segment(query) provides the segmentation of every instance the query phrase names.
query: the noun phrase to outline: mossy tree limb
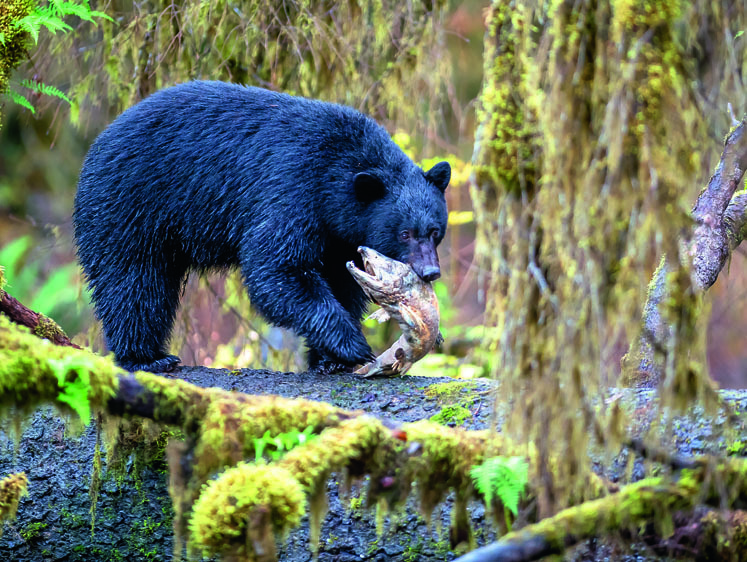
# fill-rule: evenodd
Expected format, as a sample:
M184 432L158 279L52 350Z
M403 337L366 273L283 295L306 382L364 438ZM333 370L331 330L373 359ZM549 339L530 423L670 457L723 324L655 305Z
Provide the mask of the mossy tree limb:
M747 459L735 459L722 462L717 466L682 471L678 477L666 477L648 478L621 488L618 493L563 510L552 517L506 535L495 543L473 551L457 560L459 562L528 561L563 552L567 548L584 540L624 530L634 531L649 522L654 522L660 535L667 536L673 532L673 514L679 511L690 510L700 503L722 508L725 490L733 506L742 507L747 501Z
M706 187L700 194L692 212L696 225L689 244L688 253L692 260L692 275L695 288L702 291L710 287L716 280L732 250L741 242L742 232L745 227L744 196L735 199L734 195L738 191L747 168L747 114L739 124L731 131L725 141L725 146L715 171Z

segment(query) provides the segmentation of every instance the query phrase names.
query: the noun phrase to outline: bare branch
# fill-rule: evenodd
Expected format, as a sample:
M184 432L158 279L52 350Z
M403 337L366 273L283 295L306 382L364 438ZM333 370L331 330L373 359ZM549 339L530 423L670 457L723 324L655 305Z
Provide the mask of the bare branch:
M747 116L727 137L720 161L706 188L701 192L691 214L697 223L689 247L689 255L692 261L692 278L697 289L706 290L715 282L732 249L730 244L725 221L727 210L747 168ZM744 213L739 214L736 208L730 217L733 227L739 233L744 223ZM735 222L741 218L741 224Z
M14 323L30 328L33 333L38 336L49 340L56 345L67 346L78 349L82 349L70 340L64 332L54 321L42 314L35 312L27 307L0 288L0 313L4 314L10 318Z
M684 237L681 247L690 266L690 281L696 291L703 292L713 285L731 254L747 235L747 190L737 191L747 168L747 115L726 137L724 149L717 167L708 184L699 195L692 212L695 225L692 232ZM647 386L654 384L660 379L667 340L673 329L665 323L661 307L671 291L667 284L668 274L675 272L680 267L688 267L671 256L663 258L651 281L643 313L641 335L632 343L622 366L628 383L633 382Z

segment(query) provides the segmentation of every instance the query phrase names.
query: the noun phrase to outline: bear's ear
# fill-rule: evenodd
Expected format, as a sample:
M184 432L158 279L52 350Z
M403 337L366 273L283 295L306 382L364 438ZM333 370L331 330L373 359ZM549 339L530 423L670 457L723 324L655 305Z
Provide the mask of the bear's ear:
M426 180L432 183L442 192L444 192L448 185L451 175L451 169L449 163L445 161L442 161L432 167L425 175Z
M386 193L386 187L380 178L375 175L368 172L360 172L354 176L354 188L357 200L364 203L369 203L375 201L384 197Z

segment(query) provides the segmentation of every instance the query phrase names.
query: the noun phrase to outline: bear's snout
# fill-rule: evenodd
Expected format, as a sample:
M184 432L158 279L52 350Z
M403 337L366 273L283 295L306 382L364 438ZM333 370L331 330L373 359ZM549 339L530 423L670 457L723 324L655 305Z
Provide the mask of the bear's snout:
M441 275L439 266L429 266L423 269L423 273L419 275L423 280L427 282L431 282L437 280Z

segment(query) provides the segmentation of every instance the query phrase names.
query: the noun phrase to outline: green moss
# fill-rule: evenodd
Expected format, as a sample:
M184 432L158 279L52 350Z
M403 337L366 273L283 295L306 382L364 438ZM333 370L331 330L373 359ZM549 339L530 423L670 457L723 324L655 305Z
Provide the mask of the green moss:
M27 329L14 324L5 315L0 315L0 406L20 406L30 409L43 403L53 403L64 410L67 406L57 400L63 390L58 382L57 375L61 372L69 384L88 379L87 388L87 397L93 409L102 409L119 386L118 376L122 371L113 364L110 358L98 357L88 352L54 345L29 333Z
M0 33L4 37L0 45L0 94L4 94L7 90L11 72L27 57L27 51L28 33L16 27L15 23L30 14L35 5L34 0L4 0L0 6ZM0 289L2 289L2 283L0 283Z
M206 475L223 466L234 464L242 459L253 457L254 447L254 438L260 437L267 431L274 435L311 426L317 429L332 424L338 419L339 411L335 406L319 402L302 400L291 400L274 396L247 398L235 393L230 393L211 389L204 393L200 390L191 390L197 394L195 412L186 412L188 416L199 420L199 438L195 451L197 456L196 475Z
M437 414L431 416L430 421L443 425L452 425L460 426L468 419L472 417L472 412L464 406L460 404L444 406Z
M435 507L451 489L458 490L458 494L471 494L473 489L470 473L471 467L482 462L488 446L501 448L504 443L499 435L491 436L489 432L475 431L471 432L455 429L449 429L433 423L424 421L408 424L403 428L407 436L408 443L417 443L422 449L421 455L408 457L405 474L408 481L417 482L417 488L420 500L420 506L424 517L428 518Z
M361 495L356 497L351 497L349 502L348 509L353 512L357 512L363 507L364 503L364 499Z
M452 382L448 382L432 384L425 388L424 395L429 398L438 400L439 403L452 402L459 398L463 398L466 390L473 389L477 386L475 382L469 381L456 381Z
M299 523L305 511L306 499L301 485L289 470L278 466L249 464L241 462L226 471L218 478L205 485L199 498L194 505L189 524L191 549L200 550L205 554L213 553L248 558L261 546L265 548L265 552L274 552L274 537L272 533L285 534Z
M43 315L39 315L38 322L33 332L36 336L53 341L55 338L67 336L55 321Z
M733 456L743 456L747 450L747 443L740 439L732 442L727 445L726 451L728 455Z
M43 530L47 528L47 523L41 522L33 522L21 527L18 531L24 541L28 542L33 540L40 535Z

